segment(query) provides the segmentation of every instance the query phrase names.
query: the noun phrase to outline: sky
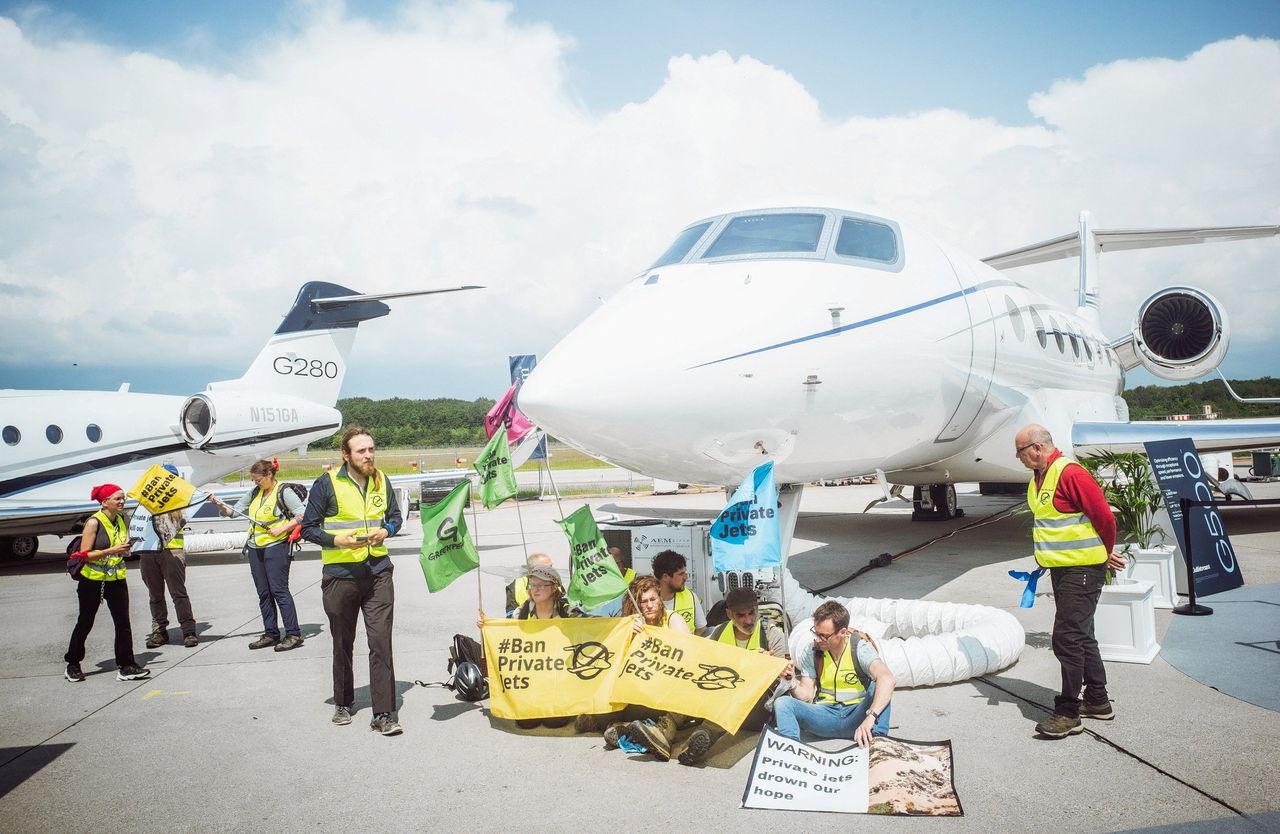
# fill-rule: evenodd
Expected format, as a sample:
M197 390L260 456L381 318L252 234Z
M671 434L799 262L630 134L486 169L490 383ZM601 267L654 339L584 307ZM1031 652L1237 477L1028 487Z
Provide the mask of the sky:
M507 354L547 352L581 318L654 259L684 224L727 207L751 208L782 192L837 194L840 206L902 218L979 257L1074 231L1079 210L1092 209L1100 228L1280 224L1280 3L1078 3L702 2L195 2L191 0L37 3L0 1L0 300L0 387L134 390L186 394L242 373L307 280L330 280L368 293L478 283L484 291L394 302L391 316L361 326L343 391L344 396L496 397L507 385ZM1102 261L1103 327L1112 338L1127 333L1140 301L1163 286L1188 283L1206 288L1224 302L1232 324L1231 350L1221 369L1234 379L1280 374L1279 238L1109 255ZM1075 297L1073 260L1009 273L1064 303ZM1129 385L1154 381L1132 371Z

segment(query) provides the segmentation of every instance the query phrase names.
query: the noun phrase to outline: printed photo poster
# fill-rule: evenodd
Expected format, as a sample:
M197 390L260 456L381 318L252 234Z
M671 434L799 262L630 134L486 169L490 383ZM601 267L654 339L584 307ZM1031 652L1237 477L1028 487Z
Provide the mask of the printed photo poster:
M490 692L490 708L494 717L512 719L541 718L612 712L611 696L632 631L631 618L556 618L549 620L486 620L482 629Z
M874 737L869 751L854 744L832 751L788 739L767 728L762 732L740 807L764 809L915 816L963 816L963 810L955 790L950 741L924 742L884 737Z

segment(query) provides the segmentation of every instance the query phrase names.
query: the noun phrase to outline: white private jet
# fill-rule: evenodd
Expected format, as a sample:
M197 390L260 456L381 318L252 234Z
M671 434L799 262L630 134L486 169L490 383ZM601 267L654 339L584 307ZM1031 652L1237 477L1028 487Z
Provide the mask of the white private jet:
M243 467L252 461L305 445L334 433L342 423L336 404L358 324L390 313L383 300L480 288L473 286L368 295L332 283L310 282L303 285L286 317L240 379L209 383L205 391L188 397L133 393L125 385L113 392L0 390L0 555L33 556L39 534L65 535L76 531L98 506L87 499L93 485L112 481L128 488L153 464L173 463L185 479L201 485Z
M735 212L701 220L686 227L662 256L568 334L538 365L519 393L519 407L547 433L605 460L658 478L689 483L736 485L757 464L772 458L779 485L882 473L883 482L914 486L916 517L949 518L955 513L955 482L1025 484L1027 475L1013 454L1013 434L1027 422L1043 423L1068 452L1138 449L1145 440L1192 436L1202 452L1264 447L1280 443L1280 419L1130 423L1122 392L1125 370L1141 365L1165 380L1186 380L1214 371L1228 350L1227 314L1209 293L1189 287L1163 288L1140 305L1132 333L1112 342L1099 329L1098 256L1100 252L1277 235L1278 226L1120 231L1096 230L1088 212L1081 213L1077 232L980 261L891 218L832 208L793 207ZM1003 269L1073 256L1081 258L1077 308L1068 310L1007 276Z

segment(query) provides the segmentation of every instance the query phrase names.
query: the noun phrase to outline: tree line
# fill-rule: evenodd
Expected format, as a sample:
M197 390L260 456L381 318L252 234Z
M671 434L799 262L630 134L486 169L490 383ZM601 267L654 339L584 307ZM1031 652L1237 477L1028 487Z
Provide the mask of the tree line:
M494 399L480 398L470 401L448 398L422 400L398 398L382 400L356 397L339 400L336 406L342 414L343 426L358 422L372 432L380 447L421 448L484 445L483 417L494 406ZM1243 405L1231 398L1219 379L1172 386L1146 385L1125 391L1123 395L1129 406L1131 420L1157 419L1176 414L1200 415L1203 403L1209 403L1221 419L1280 415L1280 405ZM1280 397L1280 380L1269 376L1253 380L1231 380L1231 386L1243 397ZM315 450L338 449L341 432L310 445Z

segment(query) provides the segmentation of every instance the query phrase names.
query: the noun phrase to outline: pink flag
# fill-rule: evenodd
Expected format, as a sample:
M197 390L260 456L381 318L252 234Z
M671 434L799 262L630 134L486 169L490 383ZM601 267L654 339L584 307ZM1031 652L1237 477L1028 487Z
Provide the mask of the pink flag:
M485 429L487 437L492 438L499 425L505 424L507 428L508 442L513 445L534 429L534 425L517 409L514 400L519 386L518 382L513 384L486 415L484 421Z

